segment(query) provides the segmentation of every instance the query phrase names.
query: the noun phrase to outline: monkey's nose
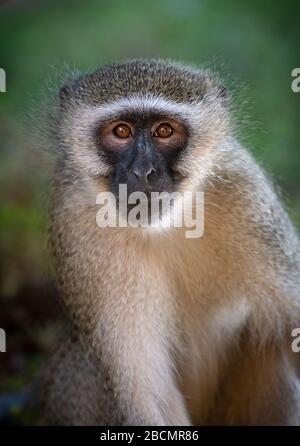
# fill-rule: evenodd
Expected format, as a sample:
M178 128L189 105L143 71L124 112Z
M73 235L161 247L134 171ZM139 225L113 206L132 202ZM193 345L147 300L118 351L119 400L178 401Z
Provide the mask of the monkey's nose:
M147 183L151 175L153 175L156 171L153 166L152 166L147 169L139 169L138 167L134 167L130 172L140 181L144 181Z

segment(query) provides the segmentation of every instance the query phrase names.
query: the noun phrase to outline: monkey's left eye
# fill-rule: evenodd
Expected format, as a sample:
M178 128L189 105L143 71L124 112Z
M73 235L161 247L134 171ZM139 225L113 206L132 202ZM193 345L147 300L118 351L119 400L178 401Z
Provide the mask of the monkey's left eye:
M166 138L170 137L173 133L174 131L171 125L167 123L161 123L156 129L154 133L153 134L154 137L165 138Z
M123 139L128 138L131 136L131 130L129 126L126 124L122 123L117 125L113 128L113 131L114 135L118 137Z

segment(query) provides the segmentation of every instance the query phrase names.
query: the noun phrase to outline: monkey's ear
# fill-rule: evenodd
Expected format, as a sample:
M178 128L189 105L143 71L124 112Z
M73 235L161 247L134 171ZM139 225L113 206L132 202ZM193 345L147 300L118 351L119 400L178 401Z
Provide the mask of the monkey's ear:
M218 96L221 100L224 106L227 106L228 102L228 96L226 87L222 86L224 85L219 85L218 88Z
M81 74L78 70L74 70L74 71L68 73L68 77L63 79L63 84L59 91L59 97L60 105L63 106L64 104L69 102L75 97L77 89L77 82L79 79Z
M59 91L59 96L60 104L63 105L70 99L72 91L70 84L66 84L62 86Z

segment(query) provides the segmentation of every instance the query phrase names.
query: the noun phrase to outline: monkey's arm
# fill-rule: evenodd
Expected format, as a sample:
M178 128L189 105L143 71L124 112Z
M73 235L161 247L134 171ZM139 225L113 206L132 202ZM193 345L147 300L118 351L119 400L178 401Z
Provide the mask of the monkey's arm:
M228 373L229 378L221 387L216 405L216 410L212 411L211 417L208 421L209 424L236 425L300 425L300 390L297 373L296 357L290 349L290 345L280 345L276 346L271 344L259 347L245 338Z

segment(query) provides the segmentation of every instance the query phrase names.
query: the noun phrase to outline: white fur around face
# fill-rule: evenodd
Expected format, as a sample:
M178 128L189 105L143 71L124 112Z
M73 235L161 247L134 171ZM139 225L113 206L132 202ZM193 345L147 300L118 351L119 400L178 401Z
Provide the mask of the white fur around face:
M225 110L219 102L215 102L208 96L197 102L187 103L174 101L160 95L144 94L136 94L106 103L98 104L87 104L80 101L74 104L64 116L60 131L60 136L62 149L68 154L68 163L74 176L74 180L89 181L93 179L106 178L111 174L112 168L101 156L101 148L98 144L95 137L97 130L105 121L116 119L128 112L144 113L148 111L164 114L179 120L186 124L190 130L188 145L184 154L184 160L179 162L176 168L186 179L182 182L182 190L194 190L208 178L213 172L216 154L215 145L221 146L227 131L227 120Z
M111 102L97 105L83 105L80 107L81 111L82 124L92 125L99 121L116 118L121 114L125 112L133 112L142 113L149 112L166 113L170 115L180 116L186 118L191 124L196 123L195 116L195 107L199 109L201 105L198 103L192 104L179 103L166 98L162 96L136 94L134 95L115 100Z

